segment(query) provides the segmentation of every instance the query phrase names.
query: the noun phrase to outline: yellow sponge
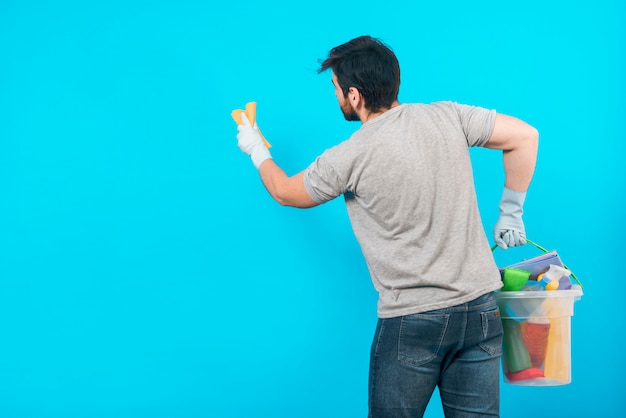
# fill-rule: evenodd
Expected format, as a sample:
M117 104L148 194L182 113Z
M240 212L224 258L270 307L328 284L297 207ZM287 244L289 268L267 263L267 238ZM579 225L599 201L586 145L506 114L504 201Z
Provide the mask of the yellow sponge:
M254 126L256 119L256 102L250 102L246 104L245 110L237 109L232 111L231 115L238 125L243 124L241 114L245 113L247 118L252 126ZM259 129L259 133L267 148L271 148L271 144L267 141Z

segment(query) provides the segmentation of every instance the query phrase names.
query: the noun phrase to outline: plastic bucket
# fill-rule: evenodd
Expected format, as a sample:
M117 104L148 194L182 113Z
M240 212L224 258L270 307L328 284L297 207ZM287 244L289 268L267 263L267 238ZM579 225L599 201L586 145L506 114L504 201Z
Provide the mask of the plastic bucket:
M571 380L571 320L574 310L574 302L580 299L583 294L582 289L576 287L569 290L537 291L506 291L496 292L496 297L500 311L504 331L502 363L505 382L516 385L531 386L555 386L569 384Z

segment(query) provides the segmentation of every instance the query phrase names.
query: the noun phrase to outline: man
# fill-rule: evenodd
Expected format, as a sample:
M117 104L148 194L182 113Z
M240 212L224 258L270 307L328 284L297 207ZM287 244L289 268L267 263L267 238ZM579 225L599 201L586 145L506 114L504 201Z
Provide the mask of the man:
M238 146L251 157L270 195L282 205L309 209L343 194L354 232L364 254L374 286L378 292L378 323L371 349L369 388L369 417L418 417L423 415L435 387L439 389L446 417L483 417L499 415L499 371L502 342L502 328L493 293L502 285L478 211L468 146L480 146L503 151L503 162L506 178L500 206L500 217L494 230L494 239L502 249L525 244L522 205L534 171L538 142L538 131L521 120L482 108L447 102L428 104L400 104L397 100L400 82L400 68L395 54L379 40L364 35L334 48L322 63L319 72L331 69L335 93L346 120L362 122L362 126L347 140L325 151L304 171L290 178L274 161L256 129L246 118L238 128Z

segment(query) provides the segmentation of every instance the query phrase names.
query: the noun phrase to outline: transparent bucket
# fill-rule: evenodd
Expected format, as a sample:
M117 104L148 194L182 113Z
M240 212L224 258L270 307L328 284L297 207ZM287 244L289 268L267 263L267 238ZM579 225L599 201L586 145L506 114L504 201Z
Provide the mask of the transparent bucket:
M571 318L574 312L574 302L580 299L583 294L581 287L576 286L568 290L538 291L506 291L496 292L496 297L500 311L504 332L502 364L505 382L516 385L531 386L555 386L569 384L571 380Z

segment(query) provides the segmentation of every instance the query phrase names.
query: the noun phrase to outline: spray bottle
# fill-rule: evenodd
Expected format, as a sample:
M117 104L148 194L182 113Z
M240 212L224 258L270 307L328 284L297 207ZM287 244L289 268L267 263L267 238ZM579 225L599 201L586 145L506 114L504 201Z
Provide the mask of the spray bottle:
M547 290L565 290L571 288L572 285L569 276L571 275L571 271L561 266L551 264L549 267L549 270L544 273L539 274L537 278L538 283Z

